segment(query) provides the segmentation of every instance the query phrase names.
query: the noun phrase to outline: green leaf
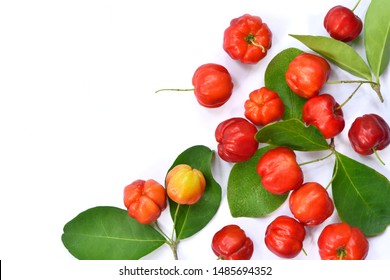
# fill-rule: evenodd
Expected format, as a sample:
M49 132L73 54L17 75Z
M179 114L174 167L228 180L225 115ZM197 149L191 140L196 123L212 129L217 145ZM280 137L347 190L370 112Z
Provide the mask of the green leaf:
M234 217L261 217L273 212L286 200L288 195L275 195L269 192L262 186L260 177L256 170L257 163L266 151L270 150L273 146L267 146L258 150L252 157L252 158L245 162L236 163L231 170L228 180L227 193L228 202L231 214Z
M220 185L215 180L212 175L211 168L211 163L214 152L207 147L199 145L201 146L194 146L186 150L178 156L169 170L179 164L187 164L196 169L200 170L203 174L206 180L206 187L203 197L196 203L192 205L180 205L176 215L176 211L178 204L169 199L170 211L173 221L177 214L175 227L176 237L177 240L181 240L192 236L206 226L216 213L219 207L221 201L222 193Z
M364 21L364 39L367 59L373 72L378 81L380 76L386 68L390 60L390 0L372 0L367 10Z
M274 91L278 93L284 104L285 108L283 119L287 119L296 118L300 119L302 115L302 108L306 100L293 92L286 83L285 74L291 61L299 54L304 52L300 50L295 48L289 48L284 50L278 54L271 60L266 69L264 81L267 88Z
M335 206L341 219L350 225L359 227L366 236L373 236L382 233L390 223L390 183L387 178L373 169L346 156L340 153L336 153L337 160L334 170L335 176L332 185L332 190Z
M298 151L316 151L325 150L329 149L329 145L325 139L317 128L311 125L307 127L301 120L295 119L290 119L269 124L263 127L256 133L255 137L257 141L261 143L265 143L277 146L285 146Z
M289 34L298 40L307 46L307 47L321 55L342 69L350 73L355 76L371 81L372 77L371 71L369 67L359 54L355 50L355 49L346 43L334 39L329 37L320 36L302 35L293 35Z
M125 210L113 207L101 206L86 210L78 215L64 226L64 232L62 235L62 241L64 245L75 258L87 260L123 260L138 259L152 252L165 243L164 237L151 226L141 224L134 219L130 218Z

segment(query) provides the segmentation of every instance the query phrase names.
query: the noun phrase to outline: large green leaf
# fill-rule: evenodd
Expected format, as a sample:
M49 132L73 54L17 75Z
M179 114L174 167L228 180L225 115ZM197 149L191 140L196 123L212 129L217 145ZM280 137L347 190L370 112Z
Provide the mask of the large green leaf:
M360 77L367 80L372 80L372 76L371 71L367 64L357 52L348 44L338 40L328 37L322 36L300 35L290 35L298 40L307 46L307 47L321 55L338 66L342 69L350 73L355 76Z
M291 61L299 54L304 52L300 50L295 48L289 48L284 50L278 54L271 60L266 69L265 74L264 82L266 87L278 93L284 104L285 108L283 119L297 118L300 119L302 115L302 108L306 100L293 92L286 83L285 74Z
M365 235L372 236L382 233L390 223L390 183L387 178L373 169L340 153L336 153L337 159L334 171L335 175L332 185L332 190L335 206L341 219L351 225L359 227Z
M134 219L130 218L125 210L113 207L101 206L86 210L78 215L64 226L64 231L62 237L62 241L65 246L73 256L79 259L96 260L123 260L138 259L153 251L165 243L164 237L151 226L141 224Z
M261 143L265 143L277 146L285 146L290 148L294 150L303 151L317 151L329 149L328 143L317 128L311 125L307 127L301 120L295 119L290 119L269 124L263 127L256 133L255 137L257 141Z
M192 205L179 205L171 200L169 200L170 208L170 212L173 220L176 217L175 231L177 240L188 238L196 233L206 226L216 213L219 207L221 201L222 193L220 185L215 180L212 175L211 168L211 163L214 152L207 147L199 145L200 146L194 146L181 153L174 162L169 170L179 164L187 164L196 169L200 170L203 174L206 180L206 187L203 197L196 203ZM177 207L179 208L176 214Z
M275 195L269 192L262 186L260 177L256 171L256 167L258 162L265 152L272 148L272 146L267 146L258 150L252 157L252 158L245 162L236 163L231 170L228 181L227 194L228 202L231 214L234 217L260 217L273 212L285 201L288 195Z
M366 12L364 23L364 37L367 60L378 81L380 76L386 68L390 60L390 0L372 0Z

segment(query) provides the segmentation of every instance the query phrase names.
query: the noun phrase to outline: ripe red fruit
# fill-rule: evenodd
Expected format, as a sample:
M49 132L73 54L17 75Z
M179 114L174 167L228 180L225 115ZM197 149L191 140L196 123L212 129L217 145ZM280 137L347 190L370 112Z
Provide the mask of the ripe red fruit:
M290 63L287 70L285 74L287 84L293 92L300 96L304 98L310 98L318 95L321 89L329 77L330 71L330 66L328 62L323 58L317 55L306 53L302 53L294 58Z
M252 240L246 236L245 232L237 225L227 225L217 232L214 236L212 240L212 249L216 256L223 260L249 260L253 254L254 248Z
M261 88L253 91L249 95L249 99L245 101L244 108L245 106L245 117L250 120L253 124L263 126L272 122L282 119L284 112L284 104L282 100L276 92L264 87Z
M166 208L167 204L166 199L166 191L164 187L160 184L154 180L151 179L146 181L144 180L137 180L132 183L128 185L124 188L124 203L128 211L129 216L136 219L139 222L143 224L148 224L155 221L160 216L162 211Z
M304 184L299 188L292 192L289 198L289 207L294 217L302 223L307 226L313 226L318 225L325 221L329 217L330 217L334 210L334 205L325 188L321 185L315 182L309 182Z
M275 254L281 257L286 258L293 258L299 254L303 247L303 241L305 237L306 233L304 226L293 218L286 216L279 216L269 224L266 230L265 237L265 243L268 249Z
M366 238L359 228L355 227L352 227L346 223L341 223L331 224L325 227L318 238L318 242L319 252L321 259L326 260L363 260L367 255L369 248L369 244Z
M224 31L223 48L231 58L246 64L254 64L258 62L266 56L268 49L270 49L272 44L272 33L267 24L263 22L260 17L247 14L245 14L237 18L232 19L228 28Z
M274 194L284 194L291 190L295 189L301 186L303 182L303 172L296 160L296 156L293 150L286 147L278 147L267 151L260 159L257 166L257 172L261 177L261 182L264 188Z
M196 70L193 75L192 82L194 89L195 96L200 105L210 108L214 108L219 107L226 103L231 96L233 88L233 84L232 79L229 72L224 66L217 64L212 63L208 63L200 66Z
M256 151L257 151L259 143L255 139L255 134L257 133L257 129L255 125L251 123L246 119L237 117L238 118L231 118L220 123L217 127L215 133L215 137L218 144L218 155L224 160L228 162L240 162L244 161L249 160Z
M374 114L367 114L360 117L356 118L352 124L348 134L349 139L352 146L354 150L358 153L362 155L368 155L372 154L376 150L381 150L387 147L390 143L390 128L383 118L378 115Z
M358 37L362 30L363 26L362 20L350 9L343 6L338 5L330 9L326 15L324 19L324 26L326 30L332 38L345 42L351 41Z
M308 125L312 124L317 127L325 138L332 138L339 134L343 130L345 126L345 121L343 116L343 112L339 105L335 100L333 96L329 94L321 94L321 95L311 98L307 101L303 107L302 114L302 120Z

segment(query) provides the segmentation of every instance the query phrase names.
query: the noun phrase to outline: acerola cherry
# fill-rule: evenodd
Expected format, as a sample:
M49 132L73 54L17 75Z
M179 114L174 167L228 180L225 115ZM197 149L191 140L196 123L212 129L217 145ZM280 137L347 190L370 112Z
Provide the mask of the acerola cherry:
M220 107L228 101L231 96L233 88L233 84L232 79L229 72L224 66L217 64L212 63L208 63L200 66L195 72L192 79L192 83L195 89L194 92L199 104L205 107L212 108Z
M350 9L343 6L338 5L330 9L326 15L324 19L324 26L326 30L332 38L345 42L351 41L358 37L362 30L363 26L362 20Z
M287 70L285 74L287 84L293 92L300 96L304 98L310 98L314 96L318 95L321 89L329 77L330 71L330 66L328 62L323 58L317 55L312 54L308 53L302 53L294 58L290 63Z
M261 182L264 188L274 194L284 194L301 186L303 182L303 172L296 160L296 156L293 150L286 147L278 147L267 151L260 159L257 165L257 172L261 177Z
M253 253L254 249L253 242L239 226L235 225L227 225L217 232L214 236L212 240L212 249L215 254L219 259L224 260L249 260Z
M178 204L183 204L190 205L194 204L200 200L204 193L206 185L206 181L202 172L186 164L177 165L169 171L166 177L166 185L168 197Z
M284 103L276 92L264 87L261 88L253 91L249 95L249 99L245 101L244 108L245 106L245 117L250 120L253 124L263 126L272 122L279 120L283 117L284 111Z
M369 244L366 238L359 228L355 227L352 227L346 223L342 222L328 225L324 228L319 237L318 242L319 252L321 259L326 260L363 260L367 256L369 248Z
M217 127L215 133L215 137L218 144L218 155L224 160L228 162L240 162L244 161L249 160L256 151L257 151L259 143L255 139L255 135L257 132L256 126L251 123L247 120L243 118L238 117L236 118L231 118L220 123Z
M151 179L146 181L142 180L137 180L130 184L124 188L124 203L128 211L129 216L136 219L139 222L143 224L148 224L157 220L167 205L166 200L166 191L164 187L160 184L154 180Z
M215 108L220 107L226 103L229 99L231 97L234 85L230 74L227 69L223 66L218 64L212 63L208 63L200 66L196 69L192 78L192 83L195 88L185 89L160 89L156 91L156 93L162 91L194 91L195 96L199 104L205 107L210 108Z
M332 95L328 94L321 94L321 95L311 98L304 104L302 112L302 120L308 125L312 124L317 127L325 138L332 138L339 134L343 130L345 126L345 121L343 116L343 112L341 108Z
M299 222L293 218L284 215L278 217L269 224L266 230L265 237L265 243L268 249L275 254L280 257L287 258L293 258L299 254L303 247L303 243L306 233L304 226Z
M315 182L309 182L304 184L299 188L292 192L289 198L289 207L291 211L295 218L303 224L307 226L313 226L318 225L325 221L329 217L330 217L334 210L334 205L325 188L319 184Z
M230 26L224 31L223 48L232 59L236 59L246 64L254 64L258 62L266 56L268 49L270 49L272 44L272 33L267 24L263 23L261 18L257 16L253 16L248 14L245 14L230 21Z
M382 150L387 147L390 143L390 127L383 118L378 115L374 114L366 114L362 116L355 119L350 128L348 135L350 142L354 150L358 153L362 155L369 155L373 153L378 150Z

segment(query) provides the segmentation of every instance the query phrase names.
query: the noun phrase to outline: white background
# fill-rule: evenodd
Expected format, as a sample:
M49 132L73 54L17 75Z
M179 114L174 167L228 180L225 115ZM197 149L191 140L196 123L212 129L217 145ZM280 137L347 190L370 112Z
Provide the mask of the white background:
M52 267L68 271L77 268L74 259L61 243L62 226L81 212L97 205L122 206L123 187L137 179L154 179L162 183L167 170L180 153L191 146L200 144L216 149L214 130L221 121L231 117L243 117L244 111L243 104L251 91L264 85L264 72L269 61L284 48L296 47L309 52L306 47L287 34L328 35L323 27L323 18L330 8L339 4L352 8L357 1L254 0L248 1L69 1L2 1L0 5L0 203L1 210L0 257L7 272L18 270L21 262L29 268L17 272L30 274L47 272ZM183 260L210 261L216 258L210 248L212 235L225 225L233 223L241 226L255 243L254 260L281 260L267 250L263 241L265 228L276 216L290 213L286 203L271 215L261 218L231 218L227 202L226 186L231 164L223 162L216 156L213 161L213 172L223 191L222 203L214 219L201 232L179 244L179 258ZM273 32L273 44L267 56L257 65L243 65L231 59L222 49L223 32L232 19L246 13L260 16ZM336 140L337 149L351 157L368 164L390 179L390 148L380 152L381 158L389 164L383 167L373 156L361 157L353 152L346 137L348 129L355 118L366 113L377 113L390 121L389 68L382 76L382 91L386 101L382 104L366 84L344 108L346 128ZM192 74L199 65L211 62L224 65L232 75L235 86L231 99L220 109L207 109L200 106L191 92L168 92L154 93L158 88L191 88ZM327 223L339 221L336 212L326 223L307 231L304 247L308 255L300 254L294 260L319 260L316 241L321 230ZM370 249L367 259L390 259L390 233L388 228L383 234L369 239ZM316 181L324 185L330 181L333 160L329 160L304 167L305 181ZM322 91L333 94L338 102L343 102L352 92L356 85L326 85ZM144 258L148 260L172 260L172 255L167 245ZM357 79L333 65L330 80L349 80ZM172 223L167 210L161 217L164 230L170 233ZM325 155L324 153L298 154L299 163ZM363 0L355 11L362 19L370 1ZM363 42L360 38L353 44L364 57Z

